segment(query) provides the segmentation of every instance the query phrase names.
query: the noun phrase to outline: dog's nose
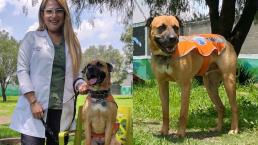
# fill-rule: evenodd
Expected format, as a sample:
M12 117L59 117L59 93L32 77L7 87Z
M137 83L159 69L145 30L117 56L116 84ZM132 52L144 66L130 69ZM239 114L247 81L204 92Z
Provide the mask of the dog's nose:
M174 43L179 40L177 38L177 37L173 35L174 36L169 36L168 40L169 38L169 42Z

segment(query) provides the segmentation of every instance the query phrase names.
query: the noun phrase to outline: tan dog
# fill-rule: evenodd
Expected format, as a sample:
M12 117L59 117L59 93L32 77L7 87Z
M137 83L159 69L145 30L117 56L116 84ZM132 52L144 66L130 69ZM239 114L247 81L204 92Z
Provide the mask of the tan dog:
M210 98L215 105L218 113L218 119L217 126L211 130L215 131L219 131L222 129L223 119L225 108L220 99L218 92L218 88L222 80L229 100L231 108L232 114L231 130L228 132L232 134L238 133L238 112L236 100L236 90L235 86L236 80L236 63L237 57L232 45L223 38L222 36L216 35L216 38L206 38L198 36L198 42L200 46L206 43L223 46L223 51L220 55L212 50L210 57L205 57L198 53L194 48L187 54L181 57L174 57L180 51L188 51L183 49L179 49L179 47L186 47L187 45L179 43L182 41L187 41L188 37L181 36L179 41L179 30L181 22L174 16L157 16L159 17L149 18L146 24L149 28L149 45L152 55L151 63L153 71L157 80L159 88L159 92L162 106L163 119L163 123L160 134L167 135L169 131L169 81L176 81L181 89L181 106L179 122L179 127L177 132L177 136L184 137L187 124L190 91L192 78L200 72L206 58L210 59L206 65L208 66L202 75L206 89ZM205 34L208 36L214 34ZM214 39L216 39L216 43Z
M110 77L110 73L113 68L111 64L98 60L96 60L91 62L84 68L83 72L87 78L87 84L89 85L88 96L84 104L83 109L83 117L85 132L86 145L117 145L121 144L116 140L115 134L119 126L118 127L116 123L117 109L118 107L110 93L111 82Z

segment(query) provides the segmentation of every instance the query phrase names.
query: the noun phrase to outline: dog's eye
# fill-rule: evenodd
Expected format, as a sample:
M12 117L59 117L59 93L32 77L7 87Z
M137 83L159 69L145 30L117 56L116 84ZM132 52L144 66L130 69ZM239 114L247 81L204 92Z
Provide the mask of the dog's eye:
M162 25L158 27L158 33L161 33L166 30L167 26L164 24L162 24Z
M177 32L179 29L179 27L175 25L173 26L172 26L175 32Z

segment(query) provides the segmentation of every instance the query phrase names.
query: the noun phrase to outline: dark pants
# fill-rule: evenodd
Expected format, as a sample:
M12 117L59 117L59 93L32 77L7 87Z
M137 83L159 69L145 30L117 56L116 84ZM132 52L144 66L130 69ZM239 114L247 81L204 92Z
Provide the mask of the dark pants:
M58 134L60 131L60 123L62 110L58 110L50 109L48 111L46 124L53 132L56 139L58 139ZM21 139L22 145L44 145L45 141L45 139L44 138L40 138L26 135L25 134L21 134ZM46 131L46 136L47 140L46 141L46 145L58 145L58 143L56 143L51 135ZM68 141L68 139L66 139L66 144Z

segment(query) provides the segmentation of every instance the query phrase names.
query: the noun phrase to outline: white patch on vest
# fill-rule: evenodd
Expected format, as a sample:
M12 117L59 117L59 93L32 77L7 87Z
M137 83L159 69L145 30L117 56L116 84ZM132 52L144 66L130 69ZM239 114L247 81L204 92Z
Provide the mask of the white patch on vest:
M164 73L171 74L172 72L173 71L171 66L169 65L161 65L159 69L158 67L158 71L161 73Z

